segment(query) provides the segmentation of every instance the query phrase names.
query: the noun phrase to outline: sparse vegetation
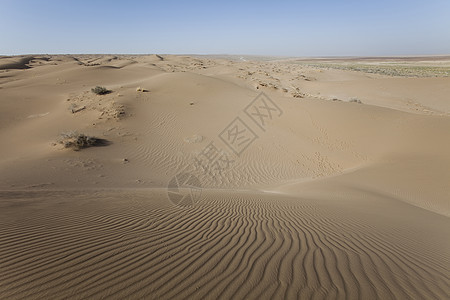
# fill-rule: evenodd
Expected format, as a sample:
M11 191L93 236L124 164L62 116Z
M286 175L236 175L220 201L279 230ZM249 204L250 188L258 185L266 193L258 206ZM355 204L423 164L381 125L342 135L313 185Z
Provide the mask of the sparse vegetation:
M135 90L138 92L149 92L149 90L139 87Z
M350 98L349 101L349 102L353 103L357 103L362 104L362 101L360 99L353 97L354 98Z
M91 89L91 91L97 95L103 95L111 93L111 90L108 90L107 88L100 86L96 86L96 87Z
M446 66L421 66L413 65L391 64L353 64L342 62L331 63L305 62L306 63L299 63L313 68L326 69L334 69L354 71L376 74L391 76L408 77L450 77L450 67Z
M106 140L88 136L84 134L74 131L66 132L61 134L57 142L65 147L63 148L69 148L75 150L73 151L78 151L85 148L96 146L103 146L109 144Z

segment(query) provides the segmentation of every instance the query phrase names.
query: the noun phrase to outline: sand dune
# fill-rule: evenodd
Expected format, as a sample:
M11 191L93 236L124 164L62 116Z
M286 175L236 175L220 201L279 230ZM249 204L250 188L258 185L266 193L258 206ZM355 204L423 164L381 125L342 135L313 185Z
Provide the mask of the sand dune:
M35 57L31 56L26 56L20 57L15 57L14 58L10 57L5 57L1 59L0 70L19 69L27 69L31 67L28 65L31 61L35 59Z
M336 197L332 192L324 199L307 198L257 193L229 192L205 190L201 201L194 206L185 208L169 205L163 190L100 192L37 192L26 194L16 193L2 194L2 210L8 217L2 220L1 265L3 275L0 287L4 298L98 298L102 297L199 298L340 298L362 298L397 299L401 298L444 299L448 290L448 269L442 264L448 257L441 251L449 246L447 236L443 230L448 224L447 218L400 203L394 199L364 192L358 193L350 189L346 195ZM17 224L17 204L21 209L21 223ZM416 219L425 219L429 222L418 224ZM9 205L5 205L5 198L11 199Z
M112 298L188 299L445 299L450 291L449 278L450 155L448 86L450 82L434 64L445 65L448 58L397 59L411 67L403 74L389 75L348 69L348 62L333 67L299 61L249 57L86 55L36 56L30 57L0 57L0 170L0 299L89 299ZM61 133L81 133L107 141L108 146L87 148L80 151L62 148ZM96 96L90 89L102 85L112 92ZM424 75L409 76L419 64ZM245 136L233 136L235 129L245 129ZM361 65L368 60L355 60Z

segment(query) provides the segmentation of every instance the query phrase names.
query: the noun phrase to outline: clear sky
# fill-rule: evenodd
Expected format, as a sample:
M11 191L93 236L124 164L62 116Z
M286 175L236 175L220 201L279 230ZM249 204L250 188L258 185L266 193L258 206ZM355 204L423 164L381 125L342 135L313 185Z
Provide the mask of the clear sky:
M143 54L150 53L173 54L245 54L291 56L341 56L450 54L450 0L360 0L236 1L203 1L199 0L187 1L166 0L150 1L130 0L126 1L80 0L76 1L58 0L0 0L0 54L75 53L116 53Z

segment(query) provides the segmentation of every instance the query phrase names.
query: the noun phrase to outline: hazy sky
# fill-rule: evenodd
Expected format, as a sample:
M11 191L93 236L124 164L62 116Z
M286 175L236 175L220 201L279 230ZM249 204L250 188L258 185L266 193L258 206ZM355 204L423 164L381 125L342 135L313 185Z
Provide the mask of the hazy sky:
M81 0L77 1L23 0L0 0L0 54L51 53L103 53L244 54L292 56L380 55L450 54L450 0L371 0L245 1L177 1L173 0L145 1L123 1Z

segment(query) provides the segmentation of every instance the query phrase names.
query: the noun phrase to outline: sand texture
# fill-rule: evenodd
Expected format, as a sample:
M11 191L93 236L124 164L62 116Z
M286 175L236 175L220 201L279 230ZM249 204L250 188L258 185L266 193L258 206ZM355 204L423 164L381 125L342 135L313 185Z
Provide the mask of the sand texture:
M293 59L230 56L32 55L0 58L0 236L0 299L447 299L450 292L450 57L403 58ZM101 96L90 90L98 86L107 88Z

